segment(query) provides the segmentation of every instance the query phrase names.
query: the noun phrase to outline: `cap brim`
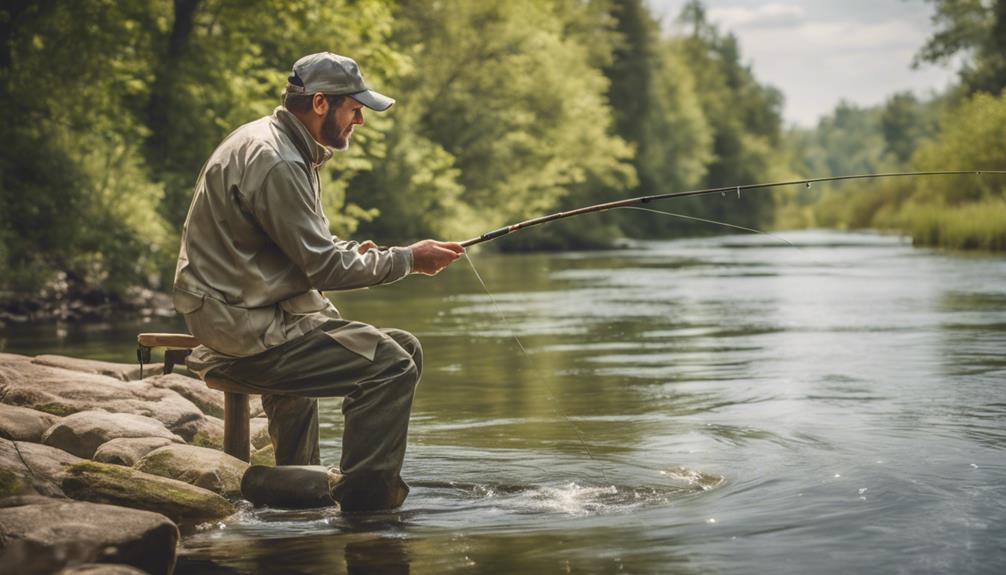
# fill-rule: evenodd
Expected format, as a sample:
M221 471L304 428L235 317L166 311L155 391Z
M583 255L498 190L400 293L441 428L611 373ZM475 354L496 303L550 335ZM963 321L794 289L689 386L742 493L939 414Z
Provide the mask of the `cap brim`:
M350 95L360 103L369 108L376 111L381 112L385 111L391 107L396 101L373 90L365 90Z

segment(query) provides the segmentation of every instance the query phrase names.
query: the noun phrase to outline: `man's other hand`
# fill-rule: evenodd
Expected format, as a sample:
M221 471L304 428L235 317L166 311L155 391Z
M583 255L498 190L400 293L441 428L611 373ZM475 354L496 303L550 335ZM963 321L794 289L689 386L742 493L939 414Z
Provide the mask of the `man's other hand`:
M409 246L413 257L413 272L433 276L460 257L465 251L461 245L455 242L445 242L427 239L415 243Z
M364 254L371 249L379 249L376 243L370 240L367 240L360 244L357 248L359 254Z

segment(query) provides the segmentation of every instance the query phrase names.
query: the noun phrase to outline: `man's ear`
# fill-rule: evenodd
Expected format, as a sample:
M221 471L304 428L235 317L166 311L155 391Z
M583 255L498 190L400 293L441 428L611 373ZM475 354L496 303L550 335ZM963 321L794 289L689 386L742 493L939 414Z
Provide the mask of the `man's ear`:
M324 94L319 92L314 94L312 97L312 109L314 113L320 116L324 116L328 111L328 101Z

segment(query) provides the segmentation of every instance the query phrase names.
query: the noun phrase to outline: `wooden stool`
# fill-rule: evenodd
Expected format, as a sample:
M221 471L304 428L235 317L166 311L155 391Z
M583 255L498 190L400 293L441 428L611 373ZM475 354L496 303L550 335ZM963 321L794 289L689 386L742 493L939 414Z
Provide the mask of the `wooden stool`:
M207 386L224 392L224 452L246 462L250 462L249 401L248 393L234 382L210 375L203 379ZM183 362L193 348L200 344L194 336L187 334L157 333L142 333L137 336L137 358L140 364L142 379L143 365L151 362L151 349L165 347L163 374L171 373L175 365Z

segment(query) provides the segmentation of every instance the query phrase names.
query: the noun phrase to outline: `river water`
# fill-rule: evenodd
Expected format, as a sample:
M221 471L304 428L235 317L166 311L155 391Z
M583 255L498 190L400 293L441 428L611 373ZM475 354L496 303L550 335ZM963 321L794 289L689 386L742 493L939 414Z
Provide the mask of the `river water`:
M333 296L344 315L383 326L409 329L423 340L427 368L414 405L404 476L414 485L411 496L397 512L351 517L332 509L297 511L246 508L236 516L184 539L178 573L999 573L1006 571L1006 258L1000 255L953 255L913 247L898 237L830 232L782 233L796 248L762 235L638 243L621 251L540 255L471 254L498 306L485 292L464 260L434 278L414 277L394 285ZM129 362L136 323L5 329L6 352L70 354ZM322 402L324 462L338 463L341 423L338 399ZM144 331L178 327L151 322Z

